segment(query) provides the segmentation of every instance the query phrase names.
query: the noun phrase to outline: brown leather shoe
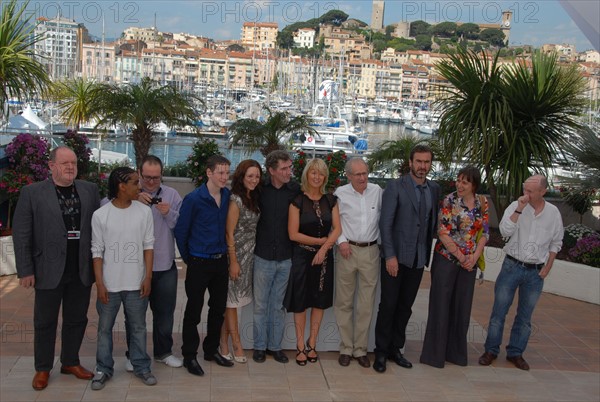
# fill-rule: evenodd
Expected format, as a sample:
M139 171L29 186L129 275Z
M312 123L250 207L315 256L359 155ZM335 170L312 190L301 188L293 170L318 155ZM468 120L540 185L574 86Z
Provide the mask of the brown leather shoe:
M46 388L48 384L48 381L50 372L48 371L36 371L36 373L33 378L32 385L32 387L36 390L42 390Z
M78 379L89 380L93 378L94 374L80 365L76 365L78 366L62 366L61 369L61 373L64 374L71 374L75 375Z
M369 356L363 355L365 356L360 356L355 358L361 367L365 368L369 368L370 366L370 361L368 357Z
M480 365L487 366L489 366L497 357L498 356L490 352L484 352L486 353L482 354L478 361Z
M345 367L349 366L351 360L351 356L346 354L340 354L339 359L338 357L338 362L341 366Z
M529 364L528 364L522 356L523 355L517 355L519 356L506 357L506 360L511 362L512 363L518 368L522 370L529 370L530 368Z

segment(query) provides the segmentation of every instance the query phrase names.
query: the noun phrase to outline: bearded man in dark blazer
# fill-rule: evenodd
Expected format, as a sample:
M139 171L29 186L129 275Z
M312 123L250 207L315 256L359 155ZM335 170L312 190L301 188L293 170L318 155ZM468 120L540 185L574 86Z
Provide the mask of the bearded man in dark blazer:
M100 200L97 185L76 179L77 173L77 157L69 147L61 146L51 151L49 164L51 179L29 185L22 189L14 215L13 237L18 277L21 286L35 289L34 314L34 359L36 372L31 385L36 390L47 388L49 375L53 366L59 311L62 303L61 356L61 374L72 374L81 379L90 380L94 375L80 365L79 352L87 324L87 314L94 277L91 260L91 220L93 212L99 207Z
M409 164L410 172L396 180L390 181L383 194L381 211L379 223L384 262L381 269L381 297L375 331L375 361L373 367L376 372L386 371L386 362L388 358L403 368L411 368L412 364L403 355L401 350L405 345L407 324L412 313L412 309L422 278L424 267L429 265L433 236L436 231L440 190L439 185L425 178L432 166L433 152L427 145L417 145L411 150Z

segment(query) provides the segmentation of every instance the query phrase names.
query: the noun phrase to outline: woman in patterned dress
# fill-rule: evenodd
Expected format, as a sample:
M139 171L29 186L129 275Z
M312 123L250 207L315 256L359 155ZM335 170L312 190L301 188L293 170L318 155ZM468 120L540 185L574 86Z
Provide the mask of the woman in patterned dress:
M428 319L420 362L434 367L443 368L446 361L461 366L467 366L467 340L478 260L489 237L488 220L488 207L486 198L475 194L481 183L480 173L474 166L462 168L458 173L456 184L457 191L446 196L438 216L438 242L436 246L431 269L431 286L430 290Z
M323 160L317 158L309 161L303 171L301 182L302 193L295 198L289 208L288 229L290 239L294 244L291 269L284 304L288 312L293 312L297 339L297 348L296 363L302 366L306 365L307 361L316 362L318 357L315 347L317 342L319 329L324 310L332 306L334 277L333 270L333 256L332 247L341 233L340 219L336 196L325 192L328 176L328 168ZM305 341L306 311L311 307L310 330L309 338Z
M220 341L220 352L223 357L229 360L234 360L239 363L246 363L247 359L243 351L238 326L238 320L237 309L246 305L252 301L252 273L256 228L260 214L258 203L258 189L262 172L259 163L254 160L244 160L238 166L233 174L231 198L226 223L226 239L228 247L229 261L229 279L227 303ZM231 336L233 353L229 352L229 338Z

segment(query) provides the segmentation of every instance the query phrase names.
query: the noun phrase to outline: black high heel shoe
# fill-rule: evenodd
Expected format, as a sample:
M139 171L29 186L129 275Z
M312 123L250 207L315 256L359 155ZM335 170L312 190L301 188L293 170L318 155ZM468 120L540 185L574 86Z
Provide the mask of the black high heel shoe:
M306 356L308 360L308 356L306 354L306 350L302 350L297 349L296 360L295 358L296 363L300 366L306 366L307 362L307 360L299 360L298 357L302 354Z
M309 362L314 363L318 361L318 355L315 349L309 345L309 343L307 340L306 346L305 353ZM314 352L315 352L316 356L312 357L308 355L311 351Z

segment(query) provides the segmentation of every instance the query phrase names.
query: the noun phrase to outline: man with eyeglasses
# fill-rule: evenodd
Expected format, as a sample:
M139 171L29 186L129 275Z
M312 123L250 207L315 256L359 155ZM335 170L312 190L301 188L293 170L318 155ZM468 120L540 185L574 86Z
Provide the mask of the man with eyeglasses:
M47 388L50 372L54 365L55 345L59 313L62 303L61 358L61 374L71 374L80 379L91 380L94 374L80 365L79 352L88 322L87 314L90 300L91 287L95 279L92 266L91 243L92 232L91 225L92 215L101 202L96 184L74 179L77 175L77 155L67 146L60 146L51 151L49 164L51 179L28 185L22 189L14 215L13 238L19 284L27 289L33 287L35 291L33 318L34 328L34 363L36 372L31 385L36 391Z
M154 223L154 263L149 302L153 317L153 354L155 360L173 368L182 367L183 361L172 354L173 339L172 335L176 302L178 273L175 261L175 243L173 231L179 217L179 210L183 199L176 190L161 183L163 167L162 162L159 158L153 155L147 155L143 160L139 170L141 190L137 200L151 207ZM127 371L133 371L133 367L128 357L126 364ZM127 335L132 331L126 331ZM126 316L126 326L128 325ZM129 347L129 337L127 343Z
M337 241L336 258L335 295L334 310L340 334L340 353L338 361L341 366L348 366L353 357L364 369L371 366L367 355L368 339L377 282L379 278L380 254L378 243L380 233L378 225L380 216L383 190L377 185L368 182L368 166L362 158L355 157L346 161L345 170L349 184L339 187L335 192L338 202L342 232Z

